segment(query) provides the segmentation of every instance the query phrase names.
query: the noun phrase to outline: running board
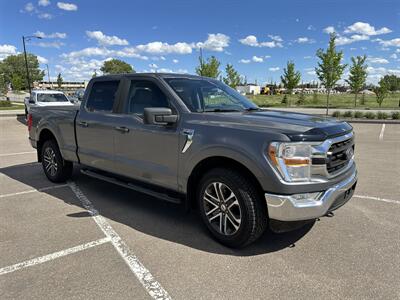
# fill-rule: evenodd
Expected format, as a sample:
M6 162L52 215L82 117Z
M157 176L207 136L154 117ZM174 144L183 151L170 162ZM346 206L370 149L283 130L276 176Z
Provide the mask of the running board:
M100 174L96 172L89 170L85 169L81 169L81 173L85 175L111 183L127 188L134 190L138 192L142 193L170 202L177 204L181 204L182 200L178 197L173 197L164 193L157 192L135 184L129 182L125 182L115 178Z

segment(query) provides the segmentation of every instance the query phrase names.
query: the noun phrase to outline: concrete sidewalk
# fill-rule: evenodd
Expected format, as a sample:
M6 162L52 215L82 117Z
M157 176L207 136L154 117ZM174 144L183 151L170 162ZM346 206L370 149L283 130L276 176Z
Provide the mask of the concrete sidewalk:
M0 117L8 117L13 116L24 115L25 113L24 109L19 109L15 110L0 110Z

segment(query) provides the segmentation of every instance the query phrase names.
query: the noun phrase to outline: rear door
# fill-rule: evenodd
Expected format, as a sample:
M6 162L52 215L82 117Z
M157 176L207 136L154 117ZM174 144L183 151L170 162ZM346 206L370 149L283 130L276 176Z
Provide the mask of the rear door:
M141 77L136 79L129 80L127 90L120 102L123 103L120 125L123 129L115 134L115 153L116 169L120 174L128 177L164 187L170 189L177 190L177 178L179 135L178 123L171 126L153 125L144 124L143 119L144 108L149 107L170 107L175 115L179 113L171 101L172 97L163 88L156 79L152 78Z
M78 155L82 164L102 170L109 171L113 171L115 167L114 160L114 136L119 117L114 113L114 109L117 105L120 84L120 80L109 80L95 80L89 88L89 93L85 102L85 105L81 107L76 120L76 131L78 150Z

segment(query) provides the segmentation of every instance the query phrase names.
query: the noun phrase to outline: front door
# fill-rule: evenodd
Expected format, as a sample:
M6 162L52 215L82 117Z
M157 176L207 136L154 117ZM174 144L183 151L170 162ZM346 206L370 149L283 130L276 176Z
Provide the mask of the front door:
M115 162L117 166L116 170L120 174L135 179L165 187L166 188L177 190L178 147L179 139L178 128L177 124L172 126L150 125L143 123L143 113L145 107L169 107L176 113L167 96L158 85L157 82L150 79L146 80L141 79L137 80L132 79L130 83L130 88L124 103L123 116L120 121L121 131L115 133Z

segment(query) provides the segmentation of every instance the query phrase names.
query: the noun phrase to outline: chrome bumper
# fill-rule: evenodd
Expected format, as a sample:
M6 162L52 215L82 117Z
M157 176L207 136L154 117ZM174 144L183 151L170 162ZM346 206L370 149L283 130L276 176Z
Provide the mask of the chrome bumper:
M281 195L265 193L265 198L268 208L269 218L282 221L294 221L315 219L325 215L327 212L335 210L350 200L353 194L357 180L357 171L355 168L350 177L340 182L327 190L320 193L315 197L311 197L313 193L309 193L311 198L307 198L306 194L292 195Z

